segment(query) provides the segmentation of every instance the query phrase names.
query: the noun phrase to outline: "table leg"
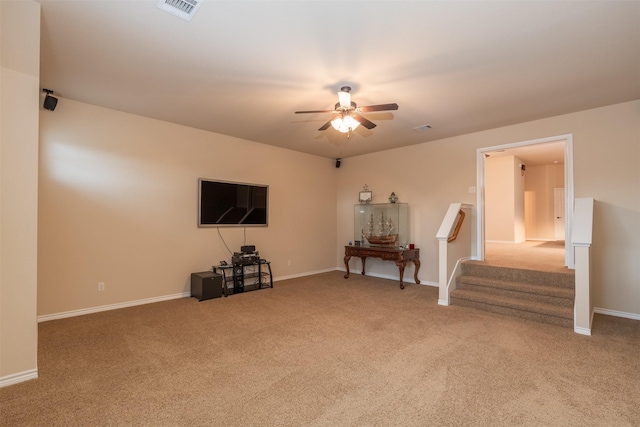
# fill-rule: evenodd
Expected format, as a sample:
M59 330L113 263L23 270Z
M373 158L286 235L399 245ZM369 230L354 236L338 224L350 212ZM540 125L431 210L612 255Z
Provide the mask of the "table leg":
M228 292L227 285L225 269L221 269L223 286L223 291L224 297L226 297L228 296Z
M366 257L361 257L362 265L362 273L360 274L365 275L365 265Z
M414 277L415 282L416 284L420 284L420 280L418 278L418 274L420 267L420 260L418 259L413 259L413 262L415 266Z
M400 281L400 289L404 289L403 279L406 262L402 262L398 261L396 263L399 269Z
M347 277L348 279L350 274L349 265L349 261L351 257L352 256L346 256L344 257L344 261L346 268L346 273L344 276L345 280Z

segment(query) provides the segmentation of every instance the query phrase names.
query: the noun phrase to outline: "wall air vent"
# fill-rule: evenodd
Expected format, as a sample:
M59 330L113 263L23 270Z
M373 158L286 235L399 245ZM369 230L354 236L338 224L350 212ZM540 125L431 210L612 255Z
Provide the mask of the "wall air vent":
M201 6L202 0L158 0L157 7L169 13L187 21L190 21L195 13L199 8Z

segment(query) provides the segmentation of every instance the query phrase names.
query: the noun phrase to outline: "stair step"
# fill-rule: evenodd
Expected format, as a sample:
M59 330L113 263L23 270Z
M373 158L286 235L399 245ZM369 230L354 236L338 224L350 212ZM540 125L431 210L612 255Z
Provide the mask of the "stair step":
M500 280L538 285L545 285L558 288L559 287L575 289L575 274L574 270L550 271L542 271L523 269L511 267L501 267L489 265L481 261L465 261L462 265L462 275L467 276L482 277Z
M509 315L522 318L569 327L573 327L573 308L543 303L533 303L516 298L500 295L489 294L470 290L457 289L451 292L451 296L452 302L456 305L461 305Z
M462 275L456 279L456 289L451 291L451 302L455 305L470 307L487 311L567 327L573 327L573 311L575 296L575 274L574 270L540 271L509 267L494 266L480 261L464 261L462 265Z
M456 280L458 290L473 290L494 295L500 295L522 299L537 303L555 304L572 308L574 304L575 290L563 287L557 287L516 282L506 280L494 279L472 276L461 276Z

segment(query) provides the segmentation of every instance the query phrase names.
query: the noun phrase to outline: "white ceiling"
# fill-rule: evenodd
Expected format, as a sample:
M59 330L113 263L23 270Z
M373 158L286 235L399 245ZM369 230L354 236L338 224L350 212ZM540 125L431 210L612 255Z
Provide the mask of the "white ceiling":
M470 1L206 1L189 23L157 8L155 1L42 0L41 85L60 96L59 109L67 98L166 121L331 158L343 158L628 101L640 98L640 1ZM359 106L398 102L398 111L363 114L379 126L369 131L360 126L350 139L334 130L317 131L329 119L328 114L293 115L296 110L332 109L337 100L336 93L343 84L353 86L352 98ZM420 133L414 127L430 123L433 128Z

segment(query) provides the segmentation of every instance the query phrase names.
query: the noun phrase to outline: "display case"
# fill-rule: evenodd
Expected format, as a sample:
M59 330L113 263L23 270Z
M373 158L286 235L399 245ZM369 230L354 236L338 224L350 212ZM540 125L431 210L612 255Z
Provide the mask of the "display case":
M407 245L409 236L408 209L408 204L404 203L383 203L381 204L358 204L354 206L354 244L362 246L366 245L375 246L395 247Z

